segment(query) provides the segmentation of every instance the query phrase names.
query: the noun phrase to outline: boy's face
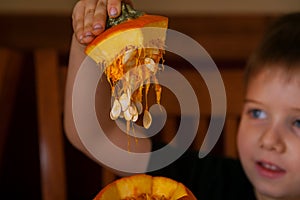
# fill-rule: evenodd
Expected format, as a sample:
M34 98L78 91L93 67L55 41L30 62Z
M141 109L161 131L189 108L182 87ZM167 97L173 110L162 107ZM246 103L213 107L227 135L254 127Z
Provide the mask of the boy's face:
M269 197L287 199L293 198L300 199L300 71L290 76L281 70L273 67L272 71L264 70L250 80L246 93L245 102L242 114L242 117L238 134L238 147L241 161L246 173L256 190L258 197Z

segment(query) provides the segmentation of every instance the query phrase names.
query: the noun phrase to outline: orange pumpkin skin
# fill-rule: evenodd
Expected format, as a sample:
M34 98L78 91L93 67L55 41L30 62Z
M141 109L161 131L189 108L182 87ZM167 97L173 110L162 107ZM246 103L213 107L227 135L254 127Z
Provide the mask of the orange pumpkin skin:
M131 48L145 48L150 45L155 41L156 44L155 47L163 50L166 36L166 30L168 26L168 18L163 16L145 14L135 19L129 19L117 25L111 27L106 30L98 36L86 47L85 52L88 56L92 58L96 63L101 65L105 63L104 67L110 64L120 55L124 53L128 47ZM149 29L146 34L144 34L142 28L148 28L153 27L152 33L149 33Z
M157 200L196 200L196 199L192 192L181 183L175 181L169 178L163 177L153 177L149 175L139 174L119 179L109 184L102 189L96 196L93 200Z
M168 26L168 18L163 16L145 14L135 19L130 19L115 26L113 26L106 30L101 34L98 36L86 47L85 52L88 56L92 50L101 42L117 32L122 32L127 30L132 29L147 27L154 27L167 28Z

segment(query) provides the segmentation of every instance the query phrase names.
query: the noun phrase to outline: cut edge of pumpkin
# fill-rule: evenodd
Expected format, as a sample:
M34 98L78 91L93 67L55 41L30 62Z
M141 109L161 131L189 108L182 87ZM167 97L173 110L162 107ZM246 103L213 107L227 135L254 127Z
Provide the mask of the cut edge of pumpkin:
M112 27L106 30L98 36L86 47L85 52L88 56L92 58L97 64L101 64L105 61L108 65L127 48L144 48L148 45L154 45L151 42L160 40L160 42L163 46L166 36L166 30L168 26L168 18L163 16L155 15L150 15L146 14L135 19L130 19L122 23ZM143 33L142 28L147 28L150 27L156 28L153 34L147 34ZM157 48L161 48L163 47L157 44ZM158 28L162 28L160 32Z
M167 199L174 200L185 199L196 200L192 192L181 183L169 178L161 176L152 176L144 174L133 175L128 177L124 177L117 180L109 184L102 189L96 196L93 200L116 200L133 199L139 197L144 194L149 197L155 197L160 198L164 196Z
M152 182L152 193L153 195L162 196L168 197L173 200L176 200L188 195L186 189L184 185L172 179L165 177L160 176L156 177L153 177Z
M142 175L137 175L129 177L125 177L120 179L116 181L116 185L118 190L120 199L125 199L129 197L135 197L139 196L143 194L149 194L151 193L152 181L152 177L144 174L140 174Z

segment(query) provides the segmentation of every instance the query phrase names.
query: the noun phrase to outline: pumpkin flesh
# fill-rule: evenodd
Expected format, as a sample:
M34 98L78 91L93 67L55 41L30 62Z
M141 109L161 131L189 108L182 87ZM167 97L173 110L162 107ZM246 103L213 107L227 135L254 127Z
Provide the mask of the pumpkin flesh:
M113 182L102 189L96 196L93 200L178 200L182 199L193 200L197 200L191 193L183 184L169 178L163 177L153 177L149 175L139 174L140 175L135 175L127 177L122 178Z

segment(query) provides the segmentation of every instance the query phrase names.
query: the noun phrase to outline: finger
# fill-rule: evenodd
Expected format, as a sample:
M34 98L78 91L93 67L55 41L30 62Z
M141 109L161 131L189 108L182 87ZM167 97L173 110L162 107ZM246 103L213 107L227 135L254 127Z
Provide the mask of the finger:
M93 29L92 33L95 35L99 35L100 33L104 31L106 23L107 13L106 14L107 7L107 5L106 1L108 0L98 0L95 10L93 18Z
M84 21L84 29L83 33L84 39L89 41L91 39L94 37L93 32L92 34L93 28L93 22L95 10L97 4L97 0L91 0L87 1L84 2L86 2L85 6Z
M107 10L109 17L114 18L120 15L121 9L121 0L107 0Z
M122 0L107 0L107 10L109 17L113 18L118 17L121 13L121 4ZM130 0L123 0L123 2L132 6L133 8L133 2Z
M72 22L73 30L77 40L80 42L80 41L83 37L84 25L84 5L82 1L79 1L74 7L72 15Z

